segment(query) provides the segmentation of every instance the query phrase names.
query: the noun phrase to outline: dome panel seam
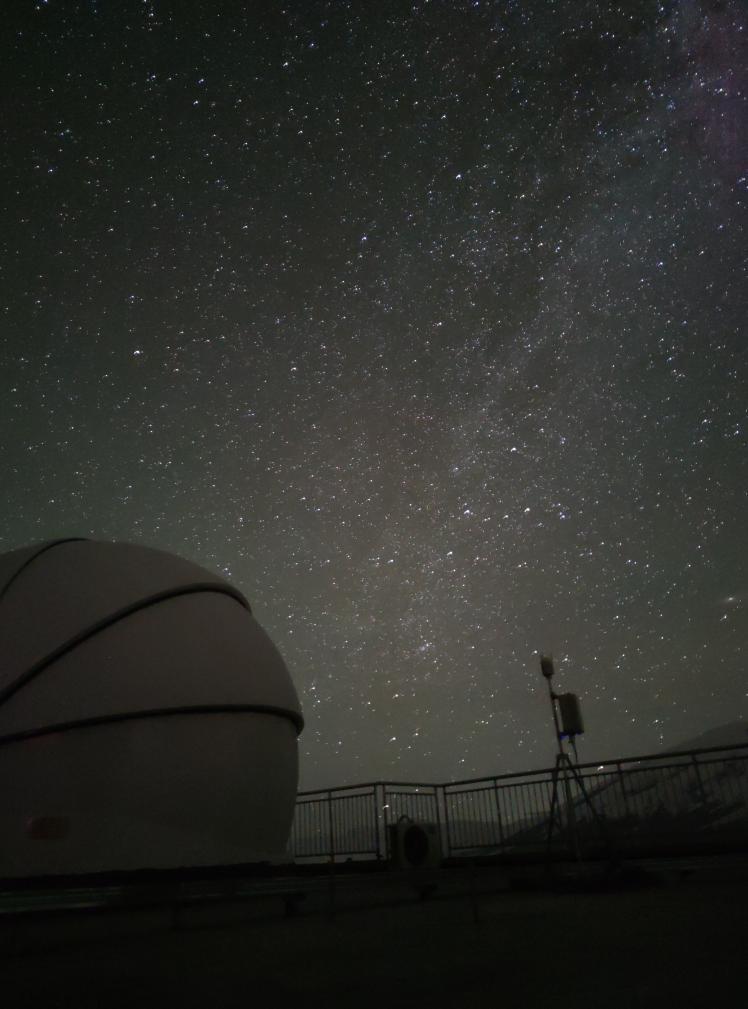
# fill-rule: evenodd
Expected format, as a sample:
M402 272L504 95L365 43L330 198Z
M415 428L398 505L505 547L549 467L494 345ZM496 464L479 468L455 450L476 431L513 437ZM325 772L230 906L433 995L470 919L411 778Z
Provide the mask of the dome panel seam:
M136 601L95 622L65 641L40 659L35 662L0 691L0 707L25 686L44 672L58 660L98 634L133 614L157 605L167 600L200 593L213 593L227 596L232 598L251 614L251 610L247 601L242 594L229 585L200 583L163 591Z

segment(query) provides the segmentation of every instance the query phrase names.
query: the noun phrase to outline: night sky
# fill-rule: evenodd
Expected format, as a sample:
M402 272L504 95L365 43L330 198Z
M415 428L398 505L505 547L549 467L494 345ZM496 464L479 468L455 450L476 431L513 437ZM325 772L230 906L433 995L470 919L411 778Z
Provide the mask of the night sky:
M0 166L1 550L70 534L133 541L173 551L224 574L242 590L287 660L302 699L301 782L307 787L381 778L441 780L548 765L554 744L537 651L555 653L559 688L580 694L589 731L579 744L582 759L656 751L748 715L748 348L745 255L748 16L742 2L607 0L197 2L32 0L4 9Z

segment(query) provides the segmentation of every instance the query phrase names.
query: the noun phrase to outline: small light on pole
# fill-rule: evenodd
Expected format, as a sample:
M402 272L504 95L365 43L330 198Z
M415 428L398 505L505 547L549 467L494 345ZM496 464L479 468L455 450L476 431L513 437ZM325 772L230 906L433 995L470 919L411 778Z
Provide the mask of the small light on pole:
M553 690L551 681L555 671L552 655L541 654L540 659L541 673L548 683L549 695L558 749L560 754L564 753L562 742L562 737L558 719L558 714L556 706L556 696Z

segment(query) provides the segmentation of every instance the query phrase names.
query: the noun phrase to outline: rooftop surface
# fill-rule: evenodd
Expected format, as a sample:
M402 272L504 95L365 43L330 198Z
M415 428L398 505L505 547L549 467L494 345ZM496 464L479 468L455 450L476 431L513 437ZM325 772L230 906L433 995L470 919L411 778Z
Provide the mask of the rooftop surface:
M510 890L507 876L468 869L423 901L406 873L337 881L332 895L328 879L306 884L309 891L296 916L288 917L271 899L185 908L177 915L162 906L101 917L85 911L47 912L25 920L7 914L3 923L3 989L9 1006L295 1006L444 1006L448 1007L573 1005L577 1008L731 1005L743 986L745 937L748 932L748 878L745 861L733 859L649 864L643 873L605 889L568 878L553 890Z

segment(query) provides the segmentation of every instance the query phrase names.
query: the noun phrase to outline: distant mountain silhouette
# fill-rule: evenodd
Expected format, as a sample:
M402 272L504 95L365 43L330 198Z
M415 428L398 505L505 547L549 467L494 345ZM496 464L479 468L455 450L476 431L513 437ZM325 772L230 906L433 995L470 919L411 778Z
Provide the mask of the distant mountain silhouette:
M652 846L666 850L673 845L698 844L708 840L731 842L745 838L748 833L748 750L726 750L692 756L695 750L748 745L748 723L738 721L714 728L662 751L658 759L628 760L619 767L613 761L581 769L587 794L599 819L595 819L575 780L571 785L576 822L581 839L593 843L601 841L600 820L611 842L632 848ZM506 783L502 797L504 850L515 852L542 848L547 844L551 788L549 782L523 783L519 775L516 783ZM492 847L498 829L484 820L474 819L466 811L452 818L452 836L458 838L463 851L499 852L503 846ZM559 789L559 806L565 807L563 788ZM537 812L538 803L546 809Z
M727 838L744 837L748 826L748 758L745 750L707 753L692 758L693 751L748 744L748 723L737 721L710 730L663 751L661 759L628 762L620 775L612 773L609 765L599 774L587 770L583 772L588 794L598 814L606 823L612 838L633 841L679 841L723 837ZM576 818L588 836L594 835L595 827L589 808L577 789L573 787ZM544 825L537 824L535 833L544 829ZM670 753L685 755L667 758Z
M740 744L748 744L748 722L738 720L706 731L697 736L667 748L666 752L688 751L698 749L722 746L730 746Z
M694 758L693 751L748 744L748 722L736 721L712 729L663 750L657 759L628 760L618 767L614 761L581 768L587 794L599 819L595 819L575 780L571 785L576 822L581 838L592 843L600 840L600 819L614 844L662 847L712 839L730 841L744 839L748 834L748 750L706 753ZM469 788L451 795L449 817L453 850L491 854L501 851L545 850L548 834L548 815L552 789L549 775L542 777L516 775L516 779L504 780L495 797L489 779L476 785L474 802ZM370 795L346 797L345 803L361 806L356 816L351 806L347 816L336 815L335 835L338 852L371 852L375 840ZM327 807L321 800L315 823L307 821L295 838L301 851L326 851L329 844ZM497 803L501 808L501 829L496 818ZM565 807L564 794L559 791L560 806ZM342 815L344 807L339 801L336 807Z

